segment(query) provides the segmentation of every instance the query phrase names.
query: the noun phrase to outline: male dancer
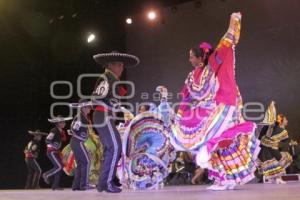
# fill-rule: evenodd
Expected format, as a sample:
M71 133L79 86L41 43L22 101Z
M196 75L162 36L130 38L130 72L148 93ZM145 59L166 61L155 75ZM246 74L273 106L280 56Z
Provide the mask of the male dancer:
M32 134L33 138L33 139L29 142L25 148L24 152L25 156L25 162L27 166L28 172L25 188L26 189L38 189L40 188L39 183L39 181L42 171L36 159L37 159L39 154L40 148L40 143L42 136L47 136L47 133L44 133L39 130L35 130L37 131L28 131L31 136Z
M64 129L66 125L66 121L72 119L72 117L64 118L62 116L58 116L51 119L48 119L49 122L54 124L54 128L52 128L46 139L47 149L47 155L53 165L53 168L43 174L43 178L46 183L50 184L49 178L53 176L54 178L53 182L52 183L52 190L62 190L62 188L60 188L59 184L61 173L63 169L63 163L60 154L60 149L62 144L66 139L66 134L64 130Z
M93 119L94 127L99 136L104 148L104 159L97 186L97 190L100 192L105 191L111 193L118 193L122 190L116 186L113 181L115 177L117 165L121 155L121 139L115 125L115 120L113 116L115 109L119 102L121 96L126 94L126 90L118 84L123 71L125 67L135 66L139 63L139 59L136 56L123 53L113 52L109 53L98 54L94 56L95 61L99 64L105 67L105 71L97 81L93 93L93 102L97 104L97 105L93 114Z

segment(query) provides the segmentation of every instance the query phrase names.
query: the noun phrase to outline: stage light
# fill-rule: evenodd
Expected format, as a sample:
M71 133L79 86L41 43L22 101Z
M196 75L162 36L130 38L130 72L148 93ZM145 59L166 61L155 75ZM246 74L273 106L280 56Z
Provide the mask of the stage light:
M50 25L51 24L54 22L54 18L52 18L48 21Z
M148 11L148 19L153 20L156 18L156 13L154 11L150 11L149 13Z
M74 18L76 18L78 14L79 13L73 13L71 17Z
M127 24L132 24L132 19L131 18L127 18L126 21Z
M87 42L90 43L95 40L96 36L93 34L89 34L89 36L87 38Z

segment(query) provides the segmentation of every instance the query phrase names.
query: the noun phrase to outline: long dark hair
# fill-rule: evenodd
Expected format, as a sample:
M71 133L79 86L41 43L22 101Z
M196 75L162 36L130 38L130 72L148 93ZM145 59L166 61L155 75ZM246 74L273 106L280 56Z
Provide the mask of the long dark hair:
M195 56L198 58L202 58L202 60L204 64L205 66L206 64L207 66L209 57L213 52L214 51L210 44L206 43L207 42L203 42L196 45L190 49L190 50L194 52Z

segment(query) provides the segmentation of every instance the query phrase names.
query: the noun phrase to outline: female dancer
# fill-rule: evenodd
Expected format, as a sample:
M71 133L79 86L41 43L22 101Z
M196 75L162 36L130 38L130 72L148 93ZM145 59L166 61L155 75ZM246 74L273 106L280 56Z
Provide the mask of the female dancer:
M265 180L276 182L278 184L285 184L286 182L281 179L281 175L284 175L286 172L286 168L293 162L292 158L287 149L281 148L281 144L285 143L289 143L289 136L286 127L288 122L287 118L283 114L279 114L275 123L265 127L268 129L263 128L262 131L267 130L266 132L260 134L264 134L261 139L261 150L258 157L260 161L259 168L263 175ZM284 145L287 146L289 145Z
M197 164L204 168L208 168L209 172L209 178L215 180L214 184L207 189L220 190L232 189L238 184L243 184L251 180L254 176L254 172L256 168L255 163L259 149L259 141L254 137L255 124L251 122L245 122L241 114L242 102L241 97L235 79L235 60L234 49L239 40L241 23L241 13L232 13L229 28L214 51L208 43L203 43L191 49L189 53L190 56L189 61L195 69L188 75L182 92L183 98L178 110L175 122L172 126L173 133L171 143L178 149L191 151L197 155Z

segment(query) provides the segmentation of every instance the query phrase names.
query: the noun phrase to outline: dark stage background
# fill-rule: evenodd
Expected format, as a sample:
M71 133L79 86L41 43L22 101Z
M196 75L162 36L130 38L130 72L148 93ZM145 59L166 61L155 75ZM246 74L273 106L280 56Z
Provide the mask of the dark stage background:
M40 1L32 0L20 1L16 0L6 1L1 0L0 9L1 16L0 21L1 71L0 75L1 93L1 108L0 117L1 123L0 188L24 188L27 171L24 159L24 148L31 138L27 132L28 129L39 129L48 133L52 125L48 123L49 113L51 104L59 101L68 103L77 101L76 82L78 75L85 73L99 73L103 70L92 60L92 55L101 52L110 51L114 49L125 51L125 30L122 12L113 12L113 10L121 10L121 1L112 1L50 0ZM70 98L59 100L53 99L50 95L50 86L52 82L58 80L68 81L72 83L74 91ZM41 153L38 160L44 172L52 166L45 153L45 144L42 143ZM83 79L82 93L87 95L91 93L94 86L95 79ZM99 37L94 44L87 44L85 40L89 31L93 32ZM57 95L68 95L68 86L61 85L54 88ZM56 106L55 114L68 115L68 108L64 106ZM72 179L64 175L61 186L70 187ZM47 187L41 179L41 187ZM76 13L75 19L71 16Z
M173 94L178 93L188 72L192 70L188 62L188 49L199 41L207 41L215 45L227 29L231 12L240 10L243 14L241 39L236 49L236 77L245 102L261 102L266 106L270 100L276 100L278 111L287 115L289 120L289 130L292 136L299 139L299 129L298 122L300 118L299 106L300 92L298 92L300 71L299 66L300 22L300 2L296 0L253 0L249 1L229 0L213 0L191 1L182 4L182 0L163 1L119 0L114 1L104 0L47 0L43 1L31 0L22 1L14 0L0 0L0 43L1 49L0 70L1 99L0 126L1 130L0 161L0 188L24 188L26 173L23 150L30 138L27 133L28 129L40 129L47 132L52 128L47 121L51 104L58 101L50 96L50 86L53 81L64 80L72 83L74 92L70 97L59 102L77 102L76 83L77 77L84 73L100 73L102 69L93 62L92 54L114 50L128 51L139 56L141 60L140 66L126 71L124 78L134 81L137 92L132 102L140 102L141 92L149 92L151 97L146 101L153 101L152 93L157 85L164 84ZM159 21L148 23L143 14L135 14L133 24L129 26L124 23L124 17L136 13L143 13L149 4L163 7ZM42 143L42 150L39 161L44 172L52 166L45 155L45 147ZM85 94L90 94L96 79L84 79L81 91ZM94 44L86 45L85 38L88 31L95 32L99 37ZM68 87L55 87L56 94L68 94ZM63 176L62 186L70 186L71 178ZM56 107L56 113L68 114L66 107ZM41 187L46 186L41 179Z
M140 57L141 63L138 67L127 71L127 79L135 81L136 89L136 95L131 102L142 101L152 101L157 99L155 94L147 98L145 92L153 93L157 84L165 85L173 95L170 102L177 102L176 95L181 89L187 75L192 69L188 61L188 50L201 41L206 41L216 46L218 42L226 31L229 24L229 17L232 12L242 11L242 28L240 41L236 48L236 77L243 99L244 103L257 102L262 103L266 108L272 99L277 103L277 112L286 114L290 123L288 129L293 138L299 138L300 130L299 122L300 118L300 95L299 91L300 79L300 62L299 58L300 30L300 2L296 0L283 1L275 0L244 1L236 0L212 0L208 1L193 1L161 10L160 23L145 23L145 15L136 16L139 20L127 28L127 50ZM251 113L247 112L248 117L259 118L265 112ZM251 109L258 109L258 106L250 106Z

